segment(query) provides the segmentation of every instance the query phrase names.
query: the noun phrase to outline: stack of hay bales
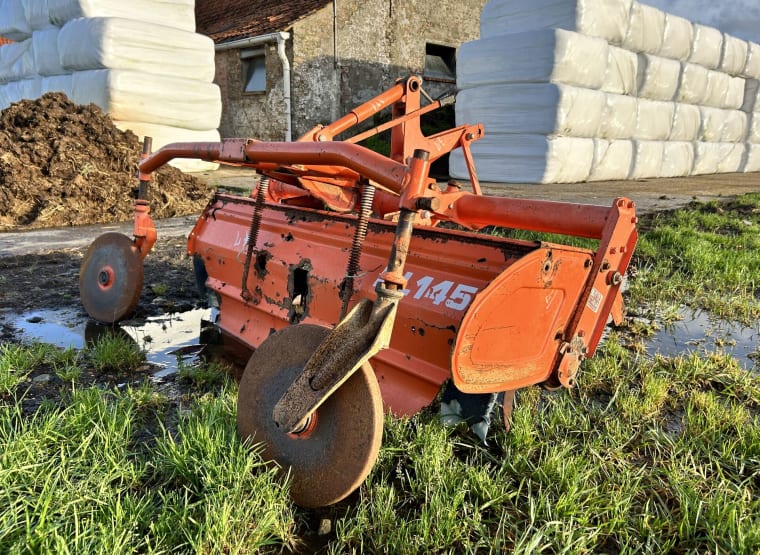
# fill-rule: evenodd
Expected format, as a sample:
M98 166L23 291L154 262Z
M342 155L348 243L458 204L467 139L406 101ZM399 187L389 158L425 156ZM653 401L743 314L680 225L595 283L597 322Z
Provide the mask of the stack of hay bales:
M760 170L760 46L632 0L490 0L481 12L481 39L463 45L459 51L457 83L459 90L456 107L457 124L483 122L486 136L471 146L480 179L491 181L525 183L576 182L619 179L637 179ZM450 161L450 174L461 179L469 177L461 151L453 152Z
M219 141L218 129L221 116L221 94L214 82L214 48L212 39L195 33L194 0L12 0L0 0L0 35L16 42L0 46L0 110L21 99L35 99L48 92L63 92L77 104L94 103L108 113L120 129L130 129L141 137L152 136L154 150L168 143L182 141ZM217 166L197 160L177 160L174 164L186 171L203 171Z

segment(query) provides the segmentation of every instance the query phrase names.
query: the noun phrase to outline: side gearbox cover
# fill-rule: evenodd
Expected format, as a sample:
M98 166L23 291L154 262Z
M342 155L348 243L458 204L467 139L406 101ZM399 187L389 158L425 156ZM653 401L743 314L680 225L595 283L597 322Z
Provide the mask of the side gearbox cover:
M452 354L452 374L455 385L462 391L468 393L481 393L511 390L543 382L550 376L558 360L558 351L570 323L576 311L590 271L593 253L588 250L545 244L508 267L477 295L462 320Z

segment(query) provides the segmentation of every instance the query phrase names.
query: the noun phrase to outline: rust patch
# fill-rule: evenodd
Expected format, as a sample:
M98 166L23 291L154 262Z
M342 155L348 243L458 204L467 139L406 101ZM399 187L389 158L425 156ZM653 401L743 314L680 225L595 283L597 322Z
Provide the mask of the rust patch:
M269 251L263 250L256 253L254 265L254 270L258 278L262 280L265 278L268 273L266 268L267 264L273 257L273 256Z
M267 296L263 296L264 300L269 304L288 311L291 307L290 299L287 298L282 300L278 300L274 298Z

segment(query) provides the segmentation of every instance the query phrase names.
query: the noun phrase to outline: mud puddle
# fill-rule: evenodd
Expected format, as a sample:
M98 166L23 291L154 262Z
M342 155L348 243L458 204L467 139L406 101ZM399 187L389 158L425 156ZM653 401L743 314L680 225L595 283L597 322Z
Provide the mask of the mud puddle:
M83 317L80 311L73 309L59 309L55 310L38 310L7 318L7 322L16 329L19 339L26 341L37 341L62 347L81 349L105 333L118 333L130 337L145 353L147 362L156 369L152 374L153 379L158 380L177 373L181 362L187 363L196 359L204 346L200 341L201 323L211 321L215 316L210 309L196 309L184 312L150 317L144 320L123 322L115 328L111 326L102 325Z
M760 368L760 321L751 327L719 319L704 311L694 311L683 306L678 313L681 319L658 330L655 335L646 341L647 352L657 353L667 356L675 356L684 353L718 351L724 352L736 358L741 365L749 370L756 370Z

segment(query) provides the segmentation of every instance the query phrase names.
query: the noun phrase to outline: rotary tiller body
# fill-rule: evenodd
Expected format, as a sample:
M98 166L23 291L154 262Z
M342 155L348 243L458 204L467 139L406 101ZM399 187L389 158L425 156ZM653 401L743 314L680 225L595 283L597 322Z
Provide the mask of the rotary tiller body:
M304 507L332 504L358 487L375 461L380 443L383 409L411 415L432 401L449 378L462 393L509 392L535 384L572 387L581 361L594 353L609 317L621 318L621 283L637 240L634 204L623 197L604 207L482 195L468 147L484 133L481 125L464 125L426 138L419 129L420 116L440 106L442 101L420 106L421 81L412 76L329 126L317 127L292 144L230 139L217 143L170 144L141 161L141 194L148 186L150 173L174 157L194 158L255 168L262 177L250 196L216 193L189 234L188 250L207 277L205 285L219 301L219 328L254 351L241 379L237 423L242 436L264 444L263 455L290 470L292 497ZM112 237L86 256L80 281L86 308L98 319L113 321L135 306L134 275L128 285L109 289L121 276L141 271L141 261L156 239L145 200L137 200L135 237L130 246ZM463 149L471 176L472 192L451 181L442 187L429 177L430 162L458 147ZM598 239L598 248L591 250L547 242L519 240L474 232L488 225ZM388 106L393 110L390 122L344 141L333 138ZM391 154L387 158L354 143L386 128L391 130ZM112 264L113 251L127 264ZM111 311L114 296L124 307Z

